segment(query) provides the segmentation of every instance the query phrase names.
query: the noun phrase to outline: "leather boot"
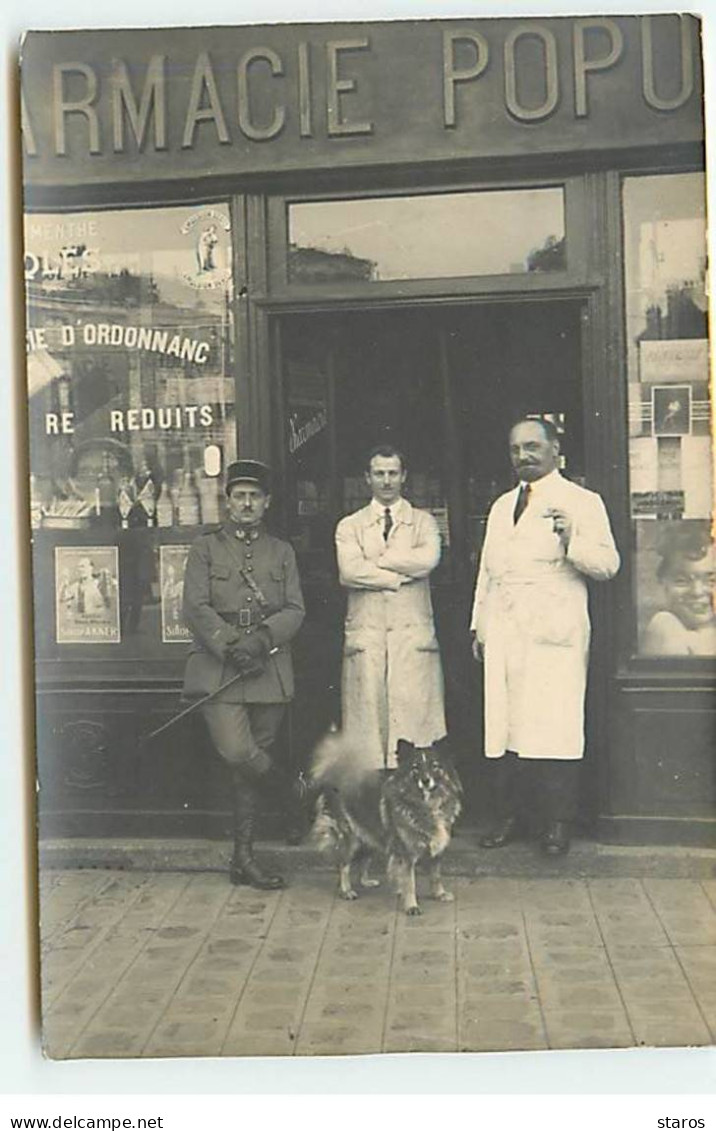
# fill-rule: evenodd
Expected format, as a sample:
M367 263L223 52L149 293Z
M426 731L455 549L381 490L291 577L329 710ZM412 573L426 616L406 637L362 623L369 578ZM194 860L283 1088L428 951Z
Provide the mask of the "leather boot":
M247 885L260 890L278 890L286 887L286 882L281 875L264 873L253 858L253 839L258 800L253 785L242 776L235 775L234 786L234 850L229 873L230 882L234 885Z
M501 821L479 840L480 846L484 848L498 848L503 846L515 839L517 832L517 819L513 816L508 816Z
M286 842L291 845L297 845L302 841L308 830L308 810L309 786L301 773L293 777L280 768L273 762L270 769L260 776L258 782L267 798L278 803L286 818Z
M554 821L549 824L542 837L541 846L543 853L549 856L559 856L564 855L569 851L570 845L570 831L568 823L563 821Z

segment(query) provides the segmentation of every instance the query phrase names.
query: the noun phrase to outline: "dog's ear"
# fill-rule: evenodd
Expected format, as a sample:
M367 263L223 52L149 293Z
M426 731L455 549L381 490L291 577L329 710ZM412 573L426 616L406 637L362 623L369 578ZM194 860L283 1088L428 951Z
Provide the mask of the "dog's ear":
M409 741L402 738L398 740L396 751L396 756L398 765L415 750L415 745Z
M450 757L451 751L448 736L446 735L432 743L432 749L440 756L445 756Z

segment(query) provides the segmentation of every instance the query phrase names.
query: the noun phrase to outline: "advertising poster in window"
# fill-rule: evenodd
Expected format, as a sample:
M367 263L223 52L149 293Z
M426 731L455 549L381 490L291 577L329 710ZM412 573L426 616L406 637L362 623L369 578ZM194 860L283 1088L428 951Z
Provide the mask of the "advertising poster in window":
M709 522L696 520L658 522L640 521L637 525L637 605L639 650L642 655L682 657L693 656L716 657L716 552L710 537Z
M56 641L60 644L104 644L120 642L118 555L116 547L63 547L55 549Z
M191 640L191 633L183 621L182 610L184 575L186 562L190 547L186 545L160 546L161 631L163 643L185 643Z

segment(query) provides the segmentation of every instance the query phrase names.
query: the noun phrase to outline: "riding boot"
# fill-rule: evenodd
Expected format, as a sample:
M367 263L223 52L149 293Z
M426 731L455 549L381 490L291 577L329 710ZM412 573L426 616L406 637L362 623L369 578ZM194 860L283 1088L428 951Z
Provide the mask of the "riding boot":
M309 788L301 772L294 777L272 762L271 767L257 779L257 783L271 800L277 801L286 818L286 843L295 845L300 843L308 830L308 802Z
M286 882L281 875L264 873L253 858L253 839L258 800L254 786L243 775L236 773L234 777L234 851L230 866L230 882L234 885L248 885L259 890L277 890L286 887Z

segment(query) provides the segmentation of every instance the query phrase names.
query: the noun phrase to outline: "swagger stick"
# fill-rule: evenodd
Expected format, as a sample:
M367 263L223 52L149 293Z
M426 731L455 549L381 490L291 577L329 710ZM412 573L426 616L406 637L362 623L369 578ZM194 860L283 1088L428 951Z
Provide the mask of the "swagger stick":
M186 708L150 734L143 736L139 742L141 748L212 700L240 680L259 673L261 669L257 668L253 671L240 671L222 684L217 689L192 703ZM269 656L277 652L279 648L275 647L268 652Z

